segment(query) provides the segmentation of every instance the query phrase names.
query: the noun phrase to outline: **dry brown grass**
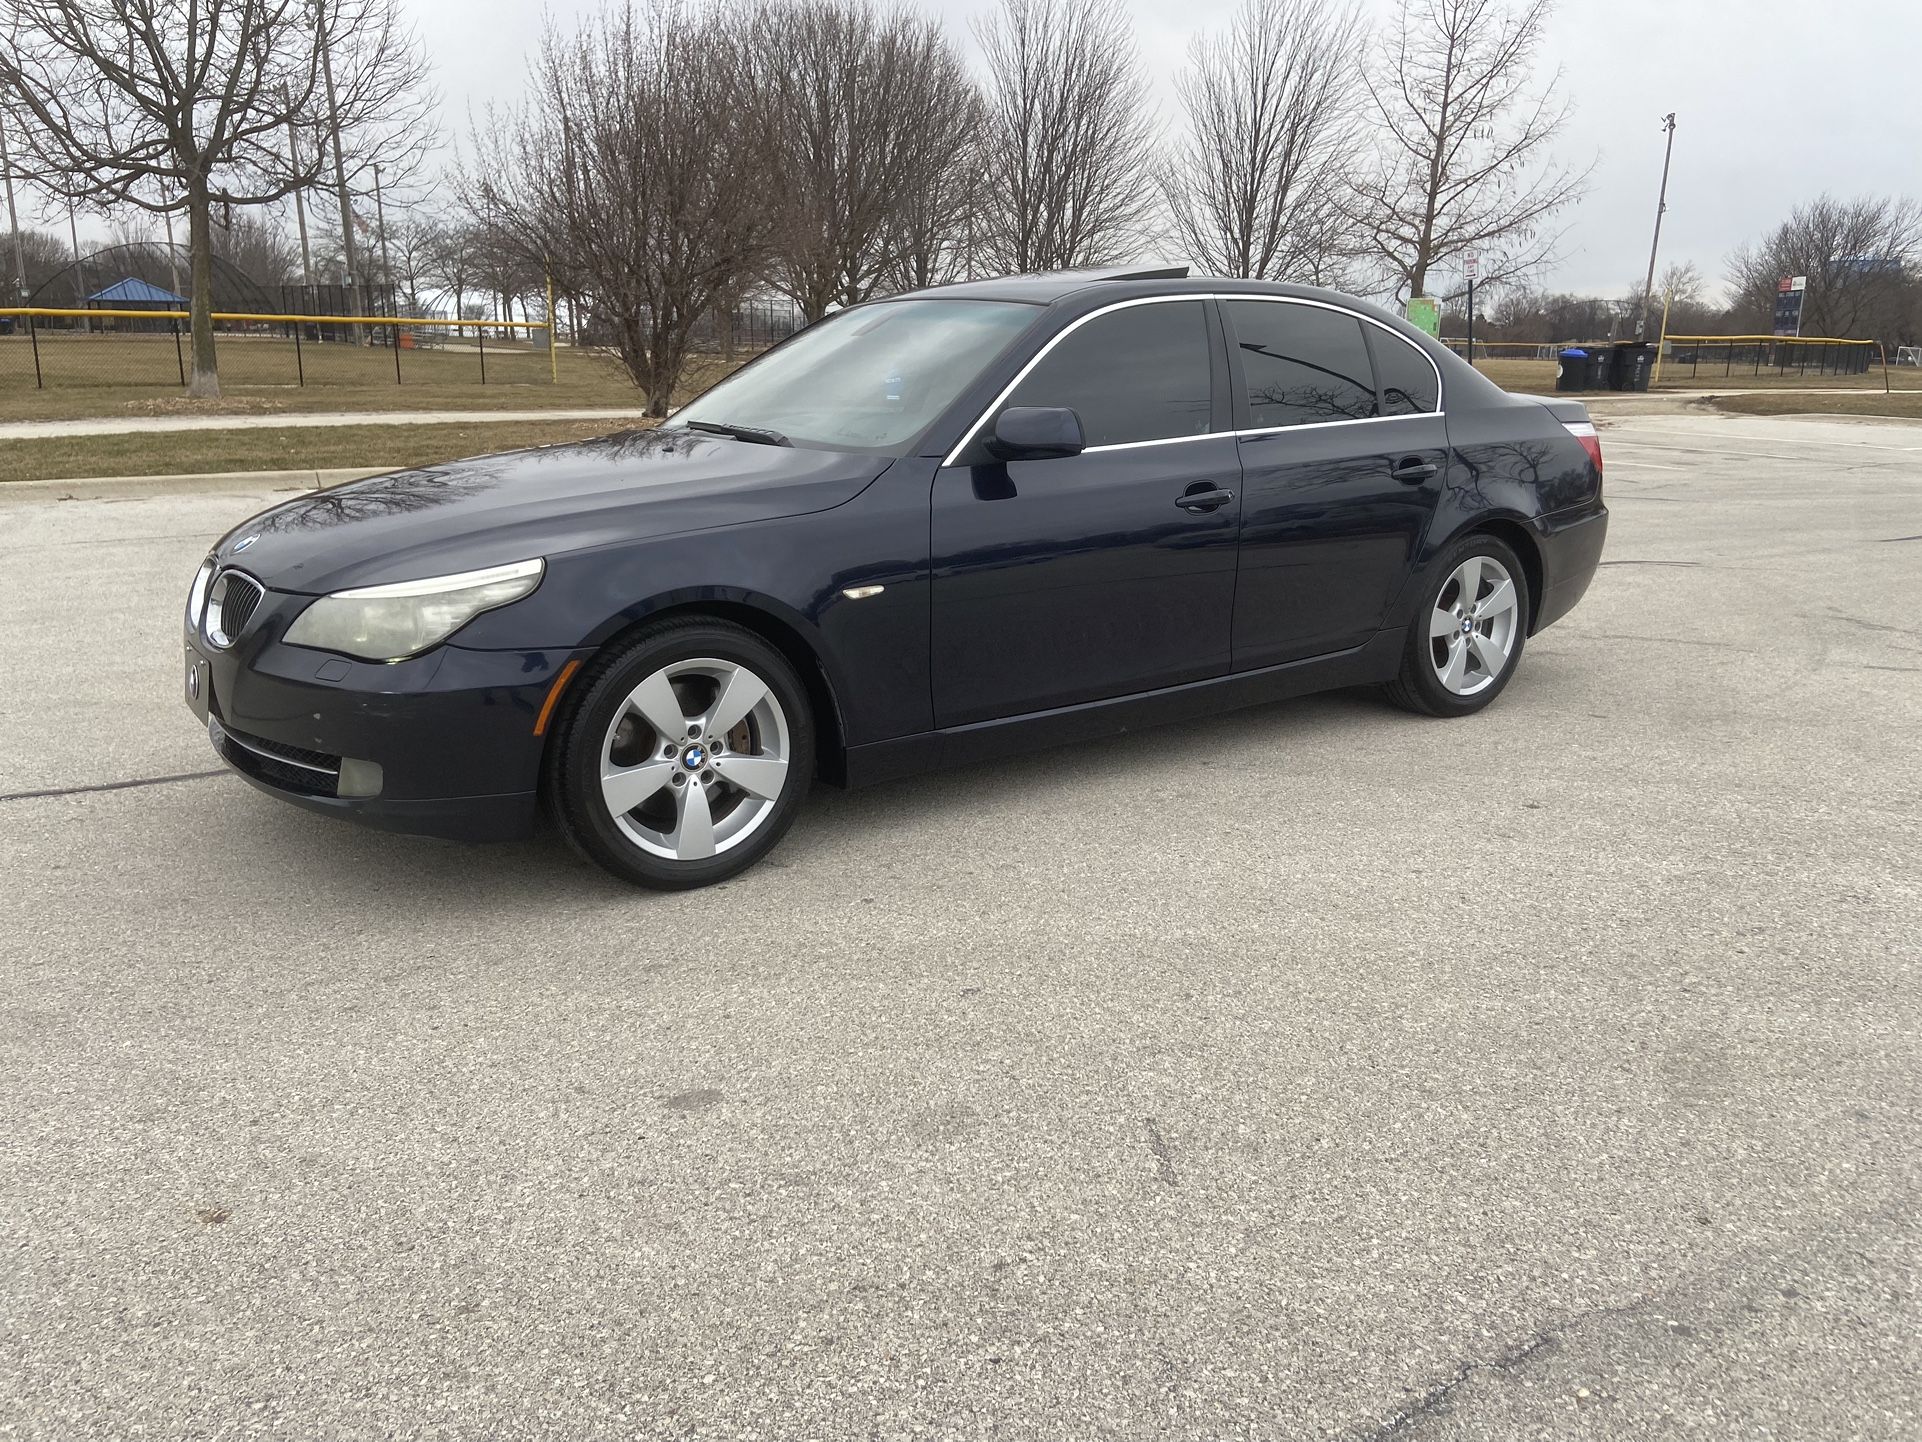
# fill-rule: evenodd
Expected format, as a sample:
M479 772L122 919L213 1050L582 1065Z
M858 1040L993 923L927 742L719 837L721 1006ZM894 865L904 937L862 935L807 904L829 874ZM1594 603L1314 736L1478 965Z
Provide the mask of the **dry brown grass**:
M293 342L270 338L224 339L221 349L222 400L191 401L182 394L172 336L90 335L42 332L38 340L44 388L36 388L32 350L25 336L0 337L0 421L52 420L156 414L231 414L471 410L643 409L645 401L616 360L606 354L563 347L557 354L559 381L552 380L546 351L487 345L487 384L482 385L476 348L402 350L400 380L396 385L393 349L304 344L300 356L307 383L298 383ZM676 399L689 399L735 368L716 356L697 356L689 365Z
M618 426L607 422L477 422L470 424L394 425L266 428L61 437L12 441L0 449L0 482L126 475L198 474L274 470L426 466L468 456L602 435Z
M1922 388L1884 394L1879 390L1872 392L1847 392L1827 391L1817 394L1757 394L1714 397L1715 409L1736 414L1767 415L1811 414L1818 415L1850 415L1922 418Z

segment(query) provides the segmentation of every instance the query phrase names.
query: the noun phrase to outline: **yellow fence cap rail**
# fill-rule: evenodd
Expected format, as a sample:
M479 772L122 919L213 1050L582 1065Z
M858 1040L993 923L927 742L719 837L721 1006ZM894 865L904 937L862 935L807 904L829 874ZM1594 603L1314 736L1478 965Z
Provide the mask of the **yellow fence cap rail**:
M1698 344L1711 343L1746 343L1769 342L1788 344L1815 344L1873 346L1878 344L1876 340L1811 336L1754 335L1681 335L1670 333L1665 337L1670 343L1681 342Z

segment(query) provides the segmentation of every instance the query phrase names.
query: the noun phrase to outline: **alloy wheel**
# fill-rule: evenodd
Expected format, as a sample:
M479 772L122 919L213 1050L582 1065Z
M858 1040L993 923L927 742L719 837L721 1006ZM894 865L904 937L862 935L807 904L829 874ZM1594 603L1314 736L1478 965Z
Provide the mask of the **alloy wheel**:
M1520 613L1517 590L1507 569L1490 555L1470 555L1448 577L1439 590L1428 619L1431 662L1443 687L1457 696L1473 696L1496 682L1507 666L1516 646Z
M674 661L647 676L618 707L601 746L600 783L602 799L620 831L644 851L667 860L694 861L717 856L744 842L770 818L786 785L793 748L788 720L777 696L765 680L743 664L713 657Z

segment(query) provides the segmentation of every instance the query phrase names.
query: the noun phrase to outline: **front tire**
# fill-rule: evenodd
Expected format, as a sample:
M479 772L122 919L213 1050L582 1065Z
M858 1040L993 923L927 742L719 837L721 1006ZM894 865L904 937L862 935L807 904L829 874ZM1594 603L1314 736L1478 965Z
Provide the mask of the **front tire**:
M549 789L556 817L567 838L590 859L623 880L659 890L706 886L736 875L768 852L791 824L812 781L815 729L805 689L786 657L749 630L717 619L665 621L593 664L555 739Z
M1476 534L1463 538L1442 555L1430 573L1422 604L1410 625L1398 677L1385 688L1389 698L1404 709L1432 716L1465 716L1486 707L1506 687L1520 661L1532 612L1525 571L1512 550L1493 536Z

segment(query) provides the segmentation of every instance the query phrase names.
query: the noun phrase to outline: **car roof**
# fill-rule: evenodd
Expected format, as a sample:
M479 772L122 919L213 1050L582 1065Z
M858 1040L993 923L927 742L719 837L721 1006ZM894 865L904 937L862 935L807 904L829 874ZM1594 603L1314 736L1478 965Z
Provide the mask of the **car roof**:
M1294 283L1191 275L1187 266L1122 267L1013 275L932 287L884 299L954 298L1021 303L1044 307L1059 306L1067 318L1123 300L1196 294L1266 296L1318 302L1361 314L1392 330L1439 360L1452 354L1401 316L1374 303L1343 292Z
M1168 281L1186 278L1190 269L1185 266L1160 267L1108 267L1010 275L954 283L922 289L889 299L924 298L959 298L1010 301L1046 305L1084 289L1130 281Z
M1243 294L1319 301L1359 312L1388 323L1405 334L1419 334L1401 317L1353 295L1317 287L1283 282L1191 275L1187 266L1163 267L1117 267L1002 276L926 288L885 299L960 298L1049 306L1064 301L1077 302L1068 309L1077 311L1126 299L1189 294Z

